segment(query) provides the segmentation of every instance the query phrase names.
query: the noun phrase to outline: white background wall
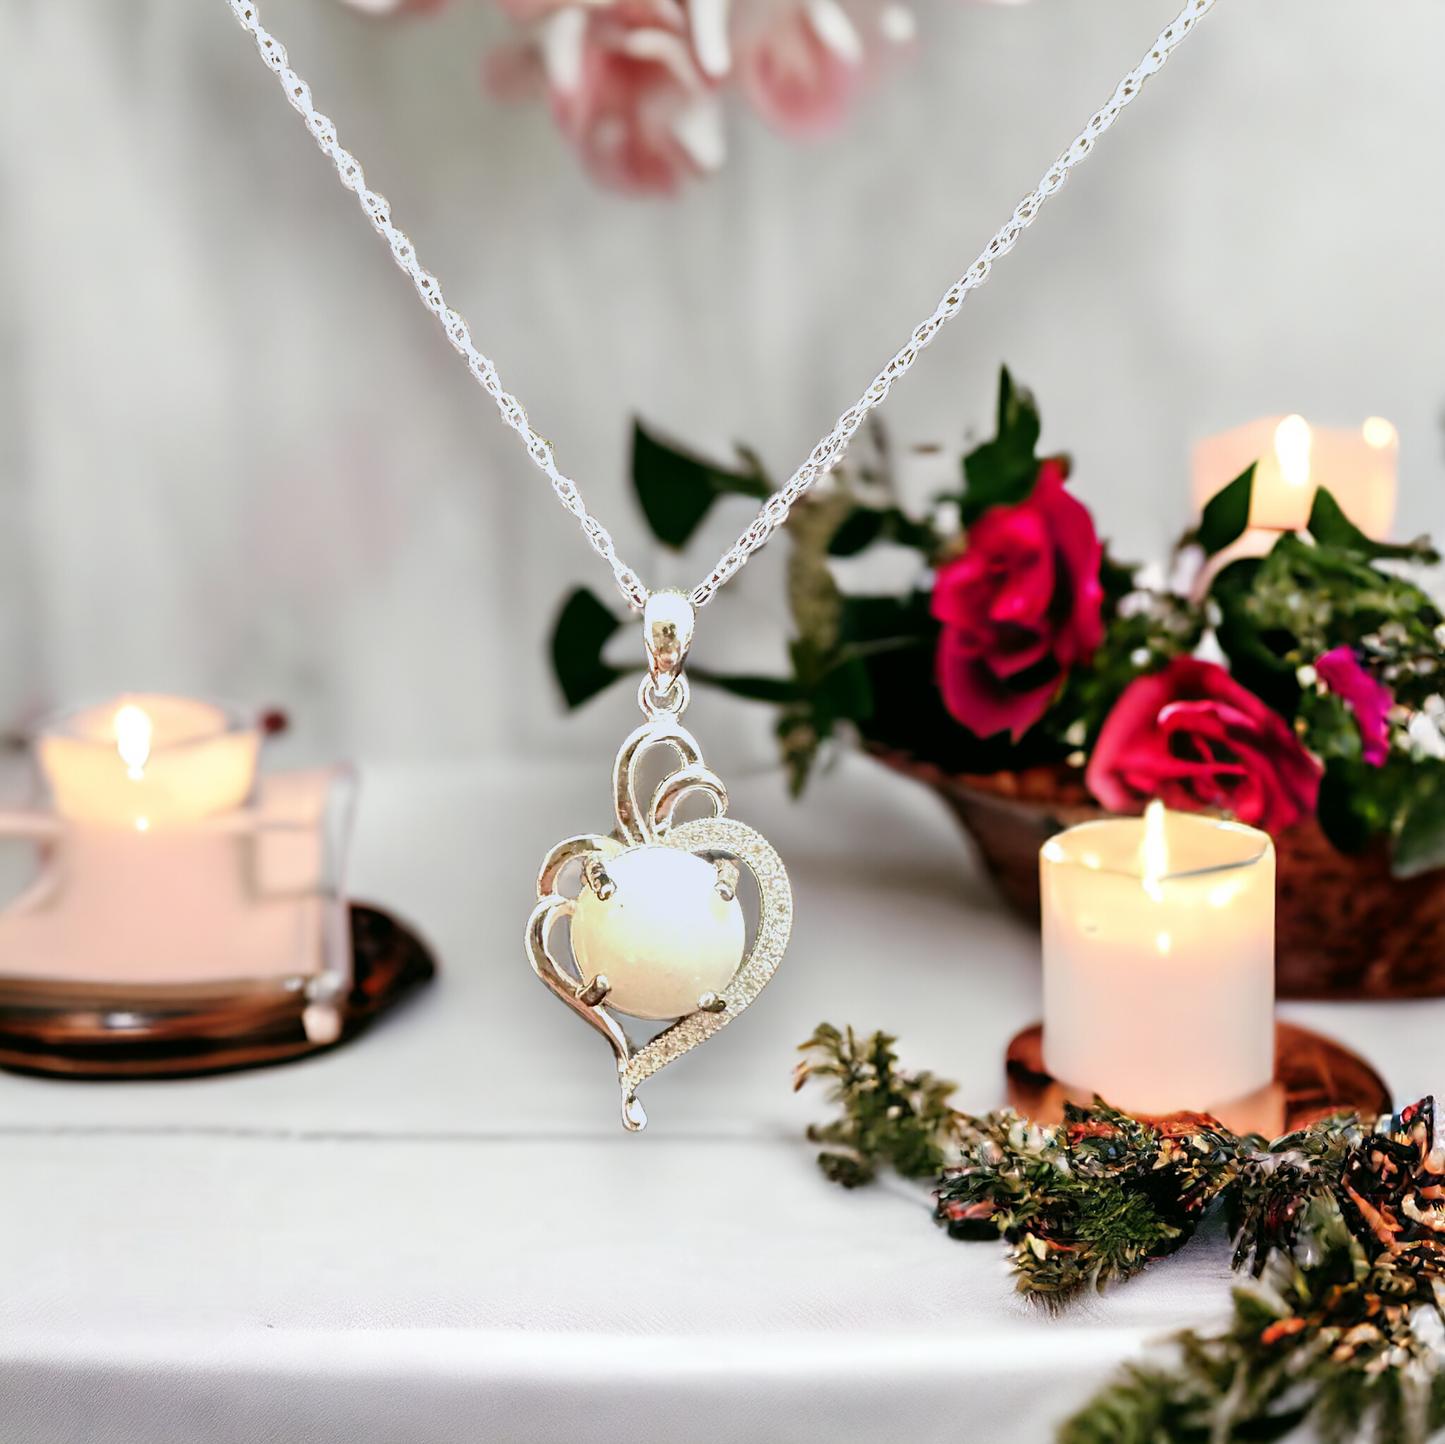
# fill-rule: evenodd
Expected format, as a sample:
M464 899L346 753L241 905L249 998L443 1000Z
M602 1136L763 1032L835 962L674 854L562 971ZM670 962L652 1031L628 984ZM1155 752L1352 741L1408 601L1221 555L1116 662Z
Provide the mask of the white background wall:
M621 694L564 718L542 650L558 598L580 580L607 594L609 578L423 309L219 0L0 0L0 723L120 688L171 688L288 706L298 725L292 755L418 756L614 748L632 708ZM598 192L579 173L542 108L507 109L480 94L477 65L503 24L483 0L457 0L437 18L379 25L325 0L267 0L262 13L507 380L648 581L692 584L747 518L747 503L729 504L680 563L649 545L624 481L631 413L717 452L744 438L786 474L931 306L1176 9L1174 0L1042 0L1011 8L922 0L919 62L871 98L837 140L797 149L736 112L728 170L673 202L640 203ZM1186 458L1191 439L1262 413L1297 410L1326 425L1388 415L1403 434L1399 534L1445 533L1441 417L1445 393L1444 6L1433 0L1223 0L888 403L885 417L900 440L954 442L987 420L1000 359L1037 391L1049 446L1074 452L1077 488L1125 556L1160 556L1187 519ZM781 662L777 548L706 613L698 658L757 670ZM734 767L770 758L765 714L710 698L692 714L714 761Z

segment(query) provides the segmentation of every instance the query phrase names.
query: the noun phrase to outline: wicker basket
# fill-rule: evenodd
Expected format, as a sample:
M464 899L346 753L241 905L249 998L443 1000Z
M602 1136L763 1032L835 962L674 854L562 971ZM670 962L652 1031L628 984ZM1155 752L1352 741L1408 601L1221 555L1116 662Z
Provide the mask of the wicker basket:
M1445 996L1445 869L1406 880L1392 878L1383 844L1355 857L1337 852L1311 817L1276 836L1278 890L1276 924L1278 997L1300 999L1382 999ZM1039 916L1039 848L1051 836L1069 826L1110 815L1088 797L1077 772L1048 768L980 777L952 776L899 754L879 752L878 760L935 788L959 817L1003 894L1018 911L1037 925Z

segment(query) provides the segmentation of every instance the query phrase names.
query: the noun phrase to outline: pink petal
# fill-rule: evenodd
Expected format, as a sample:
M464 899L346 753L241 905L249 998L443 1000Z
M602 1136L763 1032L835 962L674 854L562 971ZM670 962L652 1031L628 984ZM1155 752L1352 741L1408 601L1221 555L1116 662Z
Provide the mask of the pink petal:
M756 30L740 39L735 60L741 85L756 110L770 126L784 136L796 139L814 138L834 132L844 121L863 74L860 65L845 58L819 34L803 5L789 5L767 27Z

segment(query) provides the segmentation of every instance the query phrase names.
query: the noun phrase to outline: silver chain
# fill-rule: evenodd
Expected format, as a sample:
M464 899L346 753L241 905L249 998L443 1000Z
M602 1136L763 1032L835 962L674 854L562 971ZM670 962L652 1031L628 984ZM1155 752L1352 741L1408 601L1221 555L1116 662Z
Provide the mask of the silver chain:
M1163 30L1146 56L1119 84L1109 102L1096 112L957 283L817 446L788 482L768 499L747 528L690 595L695 608L704 605L786 521L793 505L841 460L850 441L870 411L881 404L946 322L958 313L967 295L987 280L994 262L1010 251L1047 199L1062 187L1071 169L1080 163L1216 0L1189 0L1176 18ZM561 503L576 517L592 547L610 564L622 596L640 611L651 594L634 571L620 559L607 529L588 511L576 484L558 469L551 444L533 428L523 407L503 386L493 363L474 347L466 321L446 304L437 279L420 266L412 243L393 225L387 199L367 188L361 165L339 144L334 122L314 108L309 87L288 64L285 48L261 26L255 0L227 0L241 26L253 36L262 59L275 72L291 105L300 113L323 152L333 161L343 185L355 192L364 212L388 243L398 266L410 276L424 304L438 317L453 347L464 357L473 376L496 403L505 421L522 437L532 461L548 476Z

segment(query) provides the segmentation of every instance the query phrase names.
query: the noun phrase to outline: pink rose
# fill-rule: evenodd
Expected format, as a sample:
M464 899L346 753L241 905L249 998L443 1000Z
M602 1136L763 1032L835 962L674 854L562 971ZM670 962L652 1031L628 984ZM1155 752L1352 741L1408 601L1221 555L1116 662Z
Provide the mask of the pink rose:
M1391 691L1362 668L1352 648L1341 646L1321 655L1315 663L1316 673L1328 690L1340 698L1353 714L1361 735L1363 759L1376 767L1384 766L1389 754L1388 714L1395 701Z
M913 13L895 0L571 0L498 0L506 15L529 32L520 41L494 49L482 66L484 85L495 96L512 102L545 92L561 128L595 178L611 188L637 193L670 193L687 177L715 170L726 156L718 91L735 79L765 121L793 139L827 134L840 124L863 81L879 69L886 53L904 54L914 35ZM434 4L445 0L347 0L360 5Z
M669 194L685 179L717 168L725 154L721 113L712 83L700 70L689 37L686 14L676 0L613 0L609 3L560 5L551 0L508 0L515 18L541 20L535 43L494 51L483 71L489 89L503 99L522 98L534 76L542 81L556 122L594 178L613 189L636 194Z
M755 109L774 130L788 138L807 139L829 134L842 124L864 75L865 46L856 26L835 0L806 4L791 0L754 4L742 18L737 46L737 67L741 86Z
M936 676L949 713L982 738L1008 728L1015 741L1041 718L1058 691L1062 675L1075 663L1088 661L1103 638L1101 566L1102 550L1087 509L1065 490L1066 466L1059 459L1043 461L1031 496L1019 504L989 508L968 531L966 552L938 571L932 598L932 615L943 624L936 661Z
M1122 694L1104 723L1085 774L1086 786L1104 806L1116 812L1137 813L1154 797L1176 810L1222 812L1275 834L1316 808L1321 771L1283 718L1214 663L1178 656L1159 672L1136 679Z

